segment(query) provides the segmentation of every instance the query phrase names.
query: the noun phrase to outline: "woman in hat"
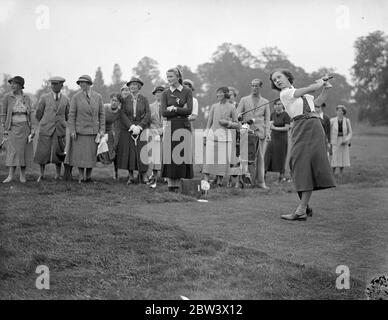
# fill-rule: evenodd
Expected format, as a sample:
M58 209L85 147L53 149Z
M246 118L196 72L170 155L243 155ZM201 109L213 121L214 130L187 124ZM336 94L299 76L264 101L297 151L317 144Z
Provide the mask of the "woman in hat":
M229 88L225 87L220 87L216 92L218 103L212 105L209 114L206 130L204 136L206 143L206 160L202 171L205 175L204 180L209 181L209 175L214 175L216 178L214 182L214 185L222 187L223 179L228 173L232 152L233 132L235 135L235 130L230 129L238 129L239 127L236 108L230 102Z
M117 164L119 169L128 170L128 179L127 184L131 184L140 179L144 184L148 182L147 172L148 168L148 161L147 157L141 155L141 150L147 143L144 131L149 126L151 114L148 99L139 93L144 83L139 78L133 77L127 84L130 91L130 95L123 99L120 114L120 122L121 128L117 151ZM134 179L134 171L138 170L138 179Z
M274 111L270 117L271 123L270 127L271 131L271 139L266 150L264 159L265 165L265 172L279 172L278 182L285 182L286 180L284 176L285 170L285 165L287 156L288 144L288 132L290 125L291 120L288 114L284 110L284 106L280 100L276 100L274 103Z
M15 76L8 81L11 85L11 92L5 95L3 101L1 123L4 128L4 137L7 139L6 144L6 165L9 169L8 177L2 183L8 183L12 181L15 173L16 167L20 167L20 182L25 183L26 181L25 171L27 166L31 166L33 157L33 147L32 140L34 136L34 130L31 124L31 111L32 105L31 100L28 95L24 94L23 91L25 82L23 77Z
M165 88L161 86L156 86L152 93L156 99L150 106L151 116L151 120L149 132L149 136L152 138L148 145L151 150L151 154L149 164L149 169L152 170L152 174L149 178L149 184L151 188L156 188L158 174L161 170L161 149L161 137L163 134L163 130L161 112L161 96Z
M283 215L281 219L290 220L306 220L307 216L312 216L312 211L308 204L313 190L317 190L335 187L335 182L326 153L325 134L318 115L314 111L314 103L321 105L327 97L327 78L322 78L307 87L297 89L292 86L294 78L291 72L285 69L281 69L271 73L270 78L272 88L280 91L280 99L284 106L286 111L293 121L292 136L292 144L290 158L290 166L293 183L300 199L300 202L295 212L291 214ZM309 94L324 87L320 95L316 99Z
M188 88L183 86L182 75L178 68L172 68L167 71L167 77L169 88L164 91L162 95L161 102L162 114L167 119L163 139L163 159L162 176L167 178L169 191L175 192L179 189L180 179L185 178L189 179L193 178L192 144L191 125L188 118L192 113L193 106L192 91ZM174 137L174 133L179 136ZM180 150L179 154L176 150Z
M351 142L352 134L352 130L350 120L346 117L347 111L346 107L342 105L338 105L336 108L337 117L330 119L330 125L331 131L330 136L331 140L332 150L331 166L333 169L333 173L335 173L337 167L340 171L340 177L342 177L344 167L349 167L350 165L349 147Z
M70 106L69 99L61 93L61 90L65 81L65 79L61 77L53 77L48 80L51 84L51 92L46 94L42 95L39 101L36 112L36 118L39 122L39 135L34 158L34 162L40 165L40 175L38 178L37 182L40 182L44 177L44 173L46 164L53 163L56 167L55 181L60 178L61 167L65 157L65 142L67 122Z
M104 105L105 111L105 131L108 137L107 143L108 147L108 152L99 155L99 160L105 164L109 164L113 162L114 166L114 172L113 179L116 180L118 179L117 154L117 147L120 133L119 120L120 115L121 103L122 99L121 94L117 93L112 93L110 96L110 103Z
M70 105L69 119L68 124L71 137L71 141L69 153L66 156L65 162L72 166L78 167L79 173L78 182L91 182L92 169L96 166L97 152L97 147L105 132L105 113L102 96L91 89L92 82L91 77L87 75L83 75L75 82L80 86L81 90L74 95L71 100Z
M130 95L130 90L128 86L127 87L127 83L125 83L121 88L121 98L124 99Z

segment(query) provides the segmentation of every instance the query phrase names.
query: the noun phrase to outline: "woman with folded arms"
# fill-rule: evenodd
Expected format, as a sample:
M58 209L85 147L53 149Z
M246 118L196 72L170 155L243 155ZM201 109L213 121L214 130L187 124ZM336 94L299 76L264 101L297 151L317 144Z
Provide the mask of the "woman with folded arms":
M314 103L321 105L327 97L327 78L323 78L306 87L297 89L293 87L294 77L290 71L283 69L271 72L270 79L273 88L280 91L280 99L284 106L286 111L293 121L292 136L292 144L290 158L290 166L293 183L300 199L300 202L295 212L291 214L283 215L281 219L290 220L306 220L307 216L312 216L312 210L308 205L313 190L317 190L335 187L335 183L332 171L326 153L326 137L318 115L314 111ZM314 100L313 96L309 94L323 88L320 95Z
M162 114L167 120L164 130L163 143L163 159L162 176L167 178L169 191L175 192L179 189L180 179L185 178L189 179L193 178L192 144L191 125L188 118L192 114L193 102L192 91L188 88L183 86L182 74L178 68L172 68L167 71L167 78L169 86L162 94L161 102ZM180 141L174 140L174 132L180 132L187 135L184 136L180 135ZM184 148L178 154L174 149L178 146L183 144Z

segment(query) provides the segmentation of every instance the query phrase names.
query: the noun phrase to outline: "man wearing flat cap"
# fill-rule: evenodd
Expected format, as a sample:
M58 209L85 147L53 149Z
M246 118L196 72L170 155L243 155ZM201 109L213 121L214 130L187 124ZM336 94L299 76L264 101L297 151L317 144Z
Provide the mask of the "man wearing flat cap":
M60 178L61 166L64 161L65 155L65 143L66 129L70 106L69 100L65 95L61 93L65 79L61 77L52 77L48 80L51 86L51 92L43 95L40 98L36 112L36 118L39 123L39 136L34 158L34 162L40 165L40 175L38 178L37 182L40 182L44 177L44 173L46 164L52 163L56 165L55 181Z

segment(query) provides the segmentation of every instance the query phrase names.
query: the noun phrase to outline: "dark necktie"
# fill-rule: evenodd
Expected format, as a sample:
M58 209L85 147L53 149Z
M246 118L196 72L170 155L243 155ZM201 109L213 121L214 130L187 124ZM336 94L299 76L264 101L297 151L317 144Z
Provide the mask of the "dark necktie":
M58 101L58 93L56 93L55 98L56 101Z
M86 98L88 103L90 104L90 98L87 92L86 93Z

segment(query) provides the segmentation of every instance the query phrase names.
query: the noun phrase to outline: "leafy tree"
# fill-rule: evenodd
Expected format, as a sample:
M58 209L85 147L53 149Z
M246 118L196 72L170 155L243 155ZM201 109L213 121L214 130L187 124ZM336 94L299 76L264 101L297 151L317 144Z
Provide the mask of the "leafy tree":
M98 67L97 69L93 83L93 90L101 94L104 102L108 102L109 100L109 94L108 89L104 82L103 75L101 68L102 67Z
M109 88L109 92L111 93L116 92L120 92L121 87L124 85L125 81L123 80L122 79L122 72L120 66L116 63L113 68L112 79L112 84Z
M387 36L381 31L375 31L366 36L359 37L356 41L354 45L356 53L355 63L352 68L352 73L355 84L355 99L360 111L359 114L359 120L367 120L373 125L383 124L388 126L388 43Z
M143 57L138 63L136 67L132 69L133 75L140 78L144 83L144 85L141 90L142 94L148 98L150 102L154 100L152 93L154 87L158 85L164 85L164 84L160 76L160 72L157 61L149 57Z

